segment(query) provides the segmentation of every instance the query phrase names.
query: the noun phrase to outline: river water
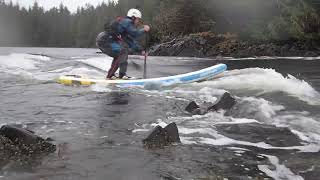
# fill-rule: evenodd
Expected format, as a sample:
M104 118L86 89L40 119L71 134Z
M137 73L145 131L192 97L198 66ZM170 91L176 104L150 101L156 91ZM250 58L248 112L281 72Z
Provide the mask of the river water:
M0 124L19 124L32 130L40 136L53 138L58 149L55 153L36 159L26 167L23 162L9 162L1 167L0 179L74 179L78 180L87 179L258 179L309 179L318 179L320 172L320 58L300 57L270 57L242 58L220 57L213 59L162 57L148 57L147 77L159 77L189 72L220 63L228 64L228 71L213 80L154 90L138 89L120 89L99 85L88 87L65 86L56 83L54 79L65 74L84 74L94 77L103 77L112 60L108 57L96 53L97 49L23 48L0 48ZM142 142L156 125L164 126L172 122L176 122L182 143L161 149L149 150L144 148ZM237 104L229 111L210 112L204 115L191 115L183 110L192 100L200 104L206 102L214 102L225 92L229 92L236 98ZM143 68L143 59L138 56L130 56L128 75L142 78Z

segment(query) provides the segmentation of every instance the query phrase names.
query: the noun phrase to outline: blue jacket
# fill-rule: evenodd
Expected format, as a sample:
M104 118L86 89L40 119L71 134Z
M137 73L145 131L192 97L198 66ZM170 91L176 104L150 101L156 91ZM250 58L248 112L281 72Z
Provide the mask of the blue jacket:
M142 49L136 41L137 38L144 34L144 29L137 29L134 24L133 20L129 17L124 17L126 18L121 19L118 25L118 31L121 36L121 38L124 42L128 44L129 48L134 50L135 51L141 51ZM111 44L111 48L113 52L113 53L117 54L120 53L122 47L121 46L121 42L117 41L113 41Z

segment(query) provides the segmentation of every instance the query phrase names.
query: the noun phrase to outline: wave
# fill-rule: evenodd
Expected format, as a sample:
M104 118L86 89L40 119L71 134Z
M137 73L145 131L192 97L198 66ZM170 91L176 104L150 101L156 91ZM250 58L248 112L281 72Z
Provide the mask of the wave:
M217 79L210 81L206 81L199 84L201 86L205 86L215 88L239 91L259 91L260 93L281 92L287 93L289 95L297 98L311 105L320 105L320 93L315 90L310 84L303 80L300 80L290 74L286 77L272 69L254 68L249 68L245 69L228 71L221 77Z
M0 56L0 67L3 69L18 69L27 70L38 69L37 64L38 66L41 62L42 61L48 61L51 59L48 57L38 55L22 54L18 54L14 53L7 56Z

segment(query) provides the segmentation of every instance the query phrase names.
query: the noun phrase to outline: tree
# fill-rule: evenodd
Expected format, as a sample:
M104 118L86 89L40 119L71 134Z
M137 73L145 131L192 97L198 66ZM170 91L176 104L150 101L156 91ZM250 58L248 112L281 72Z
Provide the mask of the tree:
M243 0L239 1L231 0L118 0L116 4L113 0L94 7L90 5L78 9L75 13L71 13L66 7L61 4L58 8L53 8L47 11L42 8L35 2L32 7L27 9L19 7L19 5L11 2L5 4L4 0L0 0L0 46L43 46L66 47L95 47L95 38L97 34L103 30L104 24L109 24L117 15L125 16L127 12L130 8L137 8L142 11L144 23L151 24L152 28L151 35L151 39L154 41L164 40L176 36L206 31L210 31L216 33L225 33L229 32L237 34L244 39L263 40L272 40L272 41L293 39L302 40L320 40L320 0Z

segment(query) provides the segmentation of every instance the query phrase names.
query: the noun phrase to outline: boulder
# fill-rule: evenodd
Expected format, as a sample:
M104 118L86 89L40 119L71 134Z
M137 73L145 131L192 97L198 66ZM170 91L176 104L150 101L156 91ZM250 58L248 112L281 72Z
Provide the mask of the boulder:
M15 144L19 148L27 153L32 153L49 152L53 152L57 149L55 145L50 143L42 138L36 135L31 131L25 129L10 125L5 125L1 127L0 132L0 136L6 137L7 138Z
M145 147L150 148L163 148L164 146L168 146L174 143L181 143L178 131L178 129L175 123L172 123L163 128L160 126L156 126L155 128L146 139L143 140L143 143Z
M199 106L195 101L190 102L186 107L185 110L193 115L201 115L205 114L209 111L217 111L221 109L228 110L232 108L236 103L236 102L235 98L230 95L231 94L226 92L214 103L216 104L208 103L203 103L203 104Z
M176 123L171 123L165 127L164 130L166 133L166 140L170 143L180 143L181 141L179 135L178 129Z
M232 108L236 103L236 101L234 97L232 97L230 93L226 92L217 100L217 101L214 105L208 108L208 111L216 111L221 109L228 110Z
M241 39L235 35L229 34L214 34L210 32L206 32L202 33L198 33L177 37L168 37L162 42L166 42L154 46L150 49L149 54L155 56L177 56L200 57L228 56L235 57L269 56L319 56L320 52L319 43L311 41L307 42L291 40L287 40L270 42L262 41L246 41Z
M201 114L201 110L199 105L194 101L193 101L189 103L185 109L186 111L194 115L199 114Z

